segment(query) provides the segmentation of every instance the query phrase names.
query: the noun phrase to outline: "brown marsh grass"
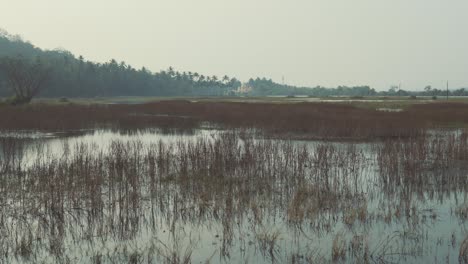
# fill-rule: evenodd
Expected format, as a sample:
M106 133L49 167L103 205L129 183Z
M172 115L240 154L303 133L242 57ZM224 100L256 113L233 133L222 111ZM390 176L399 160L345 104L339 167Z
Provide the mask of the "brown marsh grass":
M459 262L462 263L468 263L468 235L462 242L460 247L459 256Z
M343 233L338 233L333 240L332 245L332 261L337 262L346 260L346 241Z
M271 136L286 138L329 139L365 139L411 137L425 135L426 129L450 126L464 127L468 122L468 104L454 103L439 103L414 105L401 112L385 112L356 107L345 104L321 103L306 103L286 104L264 103L208 102L194 102L173 100L136 105L82 105L70 104L66 105L34 104L22 107L0 106L0 130L74 130L100 128L112 128L124 130L130 130L146 128L191 129L199 127L205 122L226 128L256 128Z
M104 241L133 241L145 232L157 232L163 225L171 235L180 223L219 222L222 228L219 254L229 259L235 237L235 228L252 216L255 220L255 226L262 226L278 209L291 217L290 221L297 225L307 220L320 229L329 225L329 216L338 214L340 208L345 208L357 194L346 188L346 181L335 176L351 167L365 166L351 163L356 159L344 157L355 152L336 149L323 143L312 150L294 145L287 141L254 140L248 137L241 141L236 133L224 133L212 138L201 137L192 142L160 143L145 145L137 140L127 142L113 141L107 148L99 150L96 145L80 143L64 147L63 156L53 158L40 143L30 151L35 151L35 158L26 162L17 154L20 139L12 138L0 142L5 157L17 157L1 159L0 190L0 202L2 209L0 228L4 233L4 241L9 242L0 247L2 252L15 252L15 256L24 259L41 254L43 245L47 244L47 254L57 260L70 253L64 245L86 242L96 244L96 239ZM171 244L164 242L154 247L130 251L119 258L138 260L150 255L144 251L152 251L161 259L170 263L188 263L192 250L191 242L184 246L176 240ZM280 233L255 228L260 250L274 259L277 249L276 242ZM317 154L326 150L330 159L321 159ZM97 260L102 261L102 257L93 255ZM179 252L180 247L188 250Z
M387 258L399 256L417 257L420 251L427 242L423 235L400 232L374 240L366 233L376 225L390 226L396 222L404 222L408 229L424 230L428 220L438 220L437 210L419 208L416 198L425 194L444 197L452 192L467 193L467 132L391 140L371 144L366 152L355 143L317 142L311 146L295 142L254 138L251 134L242 131L219 133L209 137L201 135L192 141L160 142L145 144L137 139L128 141L114 140L104 148L82 142L71 145L64 143L62 155L51 156L41 140L32 147L19 138L1 138L0 143L0 235L0 260L7 262L65 262L79 256L84 262L109 263L127 262L134 263L192 263L202 237L193 237L192 231L201 229L203 233L213 232L216 249L206 254L206 261L228 262L233 258L240 256L251 246L268 262L300 262L301 254L283 252L284 240L291 236L297 244L314 241L318 237L325 236L331 238L325 248L328 254L307 250L302 252L302 260L326 259L333 261L367 262L371 261L384 263ZM388 216L388 221L384 221L377 215L382 209ZM405 251L400 246L409 244L414 246ZM34 154L26 161L25 152ZM335 230L341 225L345 232ZM349 240L347 230L353 235ZM377 172L370 176L367 171Z

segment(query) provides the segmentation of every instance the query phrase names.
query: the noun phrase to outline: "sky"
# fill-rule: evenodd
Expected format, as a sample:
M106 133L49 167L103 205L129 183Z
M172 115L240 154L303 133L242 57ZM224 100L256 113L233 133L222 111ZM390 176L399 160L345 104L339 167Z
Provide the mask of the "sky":
M155 72L173 66L176 70L198 72L206 75L233 76L245 81L252 77L265 77L281 83L284 75L285 82L293 85L308 86L369 85L378 90L387 90L390 86L401 84L402 89L421 90L428 85L437 88L444 88L447 80L451 88L468 87L468 1L464 0L167 0L0 0L0 27L12 34L17 34L39 47L45 49L63 48L94 62L104 62L114 58L138 68L144 66Z

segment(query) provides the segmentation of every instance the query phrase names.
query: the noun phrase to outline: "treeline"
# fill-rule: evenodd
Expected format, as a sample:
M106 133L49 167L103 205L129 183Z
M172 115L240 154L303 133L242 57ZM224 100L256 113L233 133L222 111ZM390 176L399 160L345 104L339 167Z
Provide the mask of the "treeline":
M136 69L124 62L118 62L113 59L105 63L97 63L85 60L82 56L76 57L66 50L42 50L23 40L19 37L10 35L2 30L0 34L0 58L14 58L20 60L27 60L39 64L48 69L49 75L47 82L39 95L45 97L86 97L109 96L220 96L233 94L242 83L235 78L211 76L207 76L194 72L179 72L170 67L168 70L154 73L145 68ZM11 96L13 93L8 81L8 76L0 73L0 96Z
M254 96L276 95L278 96L283 95L288 96L312 96L316 97L339 96L349 96L353 97L360 96L432 96L439 97L447 95L447 90L434 88L430 86L426 86L423 91L407 91L396 87L392 87L387 91L378 91L368 86L355 86L351 87L345 86L339 86L335 88L329 88L318 86L313 88L305 87L299 87L275 83L271 79L261 78L257 78L255 79L250 79L247 84L248 90L247 94ZM448 96L468 96L468 89L462 88L454 90L448 90Z
M367 86L360 86L352 87L340 86L336 88L327 88L318 86L313 88L305 87L297 87L288 85L284 85L273 82L271 79L261 78L263 79L258 78L256 79L250 79L247 84L251 89L250 94L255 96L270 95L288 95L295 96L299 95L320 96L370 96L379 94L374 89Z
M243 85L238 79L225 76L221 77L204 75L196 72L180 72L170 67L166 70L154 73L146 68L136 69L124 62L119 62L113 59L105 63L97 63L86 60L81 56L77 57L68 51L64 50L41 50L18 36L14 36L0 29L0 62L6 58L24 61L15 65L27 65L26 61L30 61L35 67L39 65L47 69L47 80L37 96L46 97L100 97L123 96L228 96L239 95L262 96L294 96L301 95L322 97L331 96L447 96L446 90L434 88L428 86L422 91L407 91L393 87L386 91L378 91L368 86L356 86L352 87L342 86L331 88L318 86L313 88L307 87L299 87L276 83L269 79L261 78L251 79ZM0 97L15 96L14 90L5 71L2 72L0 66ZM468 96L468 90L462 88L449 91L449 96Z
M447 89L443 89L433 88L430 86L426 86L423 91L407 91L400 89L398 89L395 87L390 88L388 91L384 91L379 93L380 95L391 96L430 96L434 97L453 96L468 96L468 89L464 88L461 88L447 91Z

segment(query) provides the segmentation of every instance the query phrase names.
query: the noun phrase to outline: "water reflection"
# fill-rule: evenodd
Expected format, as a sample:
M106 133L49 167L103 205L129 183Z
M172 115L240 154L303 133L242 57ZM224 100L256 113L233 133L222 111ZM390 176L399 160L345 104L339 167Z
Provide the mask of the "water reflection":
M0 203L2 211L0 223L0 258L7 262L44 262L113 263L118 262L193 263L256 263L391 262L406 263L443 261L457 262L466 236L467 180L467 136L463 133L441 133L437 136L407 141L395 140L383 143L345 143L285 141L255 138L252 131L227 132L212 130L197 130L189 134L162 133L154 130L127 133L99 130L64 136L59 134L1 135L1 156Z

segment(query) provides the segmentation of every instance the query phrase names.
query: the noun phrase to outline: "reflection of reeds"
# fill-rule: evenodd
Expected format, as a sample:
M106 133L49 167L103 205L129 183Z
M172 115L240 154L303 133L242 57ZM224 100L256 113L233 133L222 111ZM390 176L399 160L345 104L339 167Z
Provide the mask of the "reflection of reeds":
M337 233L334 238L332 244L332 259L334 262L341 261L339 260L344 261L346 258L346 242L343 233Z
M387 141L382 145L378 147L377 154L377 159L380 170L380 175L383 183L393 188L410 185L415 188L426 188L431 187L465 189L468 184L468 179L465 173L468 162L468 134L466 130L458 135L445 135L434 137L423 137L407 140L397 140Z
M327 261L327 258L321 254L321 252L317 249L313 250L309 250L304 253L296 253L292 254L289 258L288 263L293 264L300 264L304 263L313 264L319 264L328 263L331 261Z
M181 235L174 231L170 233L169 241L165 243L159 239L159 246L156 246L156 252L162 262L160 263L173 264L187 264L192 262L191 260L194 247L194 243L189 238L188 245L183 245L183 240Z
M287 213L289 221L293 223L301 223L304 219L308 219L313 220L321 213L325 211L337 211L340 202L339 199L339 194L328 191L315 186L309 185L304 186L300 186L298 190L294 194L289 205Z
M17 169L21 169L19 161L22 159L23 155L24 142L18 139L10 137L2 137L0 140L0 172L6 173L11 172Z
M242 234L253 232L264 257L273 260L280 257L280 231L260 228L276 220L286 238L308 225L312 233L324 231L330 235L337 222L345 224L347 230L356 231L357 223L367 228L376 217L369 212L372 197L364 192L382 191L383 198L398 196L398 200L390 200L382 206L388 219L405 217L418 225L414 195L420 193L422 188L432 188L433 193L444 193L449 189L466 191L466 171L462 164L455 161L467 159L466 150L460 147L466 142L466 133L442 138L425 138L397 140L374 146L371 156L377 158L380 171L374 182L361 173L372 165L356 144L350 144L344 147L331 143L321 143L307 146L288 141L259 140L246 133L219 133L209 137L201 136L192 141L160 142L145 145L140 140L114 141L102 148L87 143L64 144L64 154L56 157L49 155L42 141L27 150L31 158L26 162L21 154L26 150L20 139L0 140L2 152L0 178L0 231L3 236L0 242L0 258L7 262L13 257L32 260L45 255L56 260L66 259L70 245L85 243L92 246L102 243L111 253L92 252L90 261L97 262L151 262L155 253L161 262L180 263L190 262L195 249L193 241L183 241L174 235L179 227L187 225L194 229L208 227L219 230L216 243L221 243L215 252L228 263ZM377 243L370 243L367 237L355 235L347 244L345 233L339 233L334 238L328 259L363 262L374 260L378 261L396 252L393 245L404 239L399 236L389 237ZM136 247L122 253L123 249L112 245L132 243L148 232L162 242L147 248ZM444 173L446 164L451 166L453 174ZM167 240L159 236L165 232L174 238ZM320 254L310 254L311 261L318 256L323 260ZM362 184L370 180L369 188Z
M82 143L64 144L64 156L57 158L50 156L40 142L36 147L29 150L34 158L25 165L20 153L15 152L11 146L18 144L15 140L1 142L1 148L15 160L15 170L3 170L0 201L14 200L19 202L3 211L2 217L14 222L23 223L23 219L27 219L27 225L14 227L35 235L30 241L35 241L37 235L46 237L43 243L48 243L50 254L58 257L65 254L63 245L71 233L75 240L78 234L91 242L97 237L120 240L133 240L143 229L155 230L159 219L164 219L171 231L180 221L199 221L213 219L220 222L222 227L222 247L219 254L228 257L233 244L235 221L241 222L244 215L251 215L258 226L274 207L288 213L291 222L300 224L305 218L313 220L322 212L337 213L341 189L344 185L338 184L332 169L338 157L342 159L340 166L347 167L354 159L345 157L349 151L332 150L329 160L320 158L317 154L332 148L323 144L311 150L302 146L296 147L289 142L255 141L244 134L242 142L235 133L224 133L211 138L201 137L193 142L179 141L175 143L160 142L145 146L138 140L126 142L114 141L105 149L96 152L96 146ZM277 236L273 234L260 237L268 252L273 251ZM33 252L39 245L35 243L18 244L19 252ZM290 197L289 193L296 193L294 197ZM142 208L150 208L145 213ZM95 257L98 262L102 257Z
M468 263L468 235L462 242L460 247L459 256L459 262L462 263Z
M277 251L278 253L278 247L277 243L281 233L277 230L267 229L264 228L256 233L256 237L259 244L259 247L261 251L264 256L269 256L272 262L275 262L276 256Z
M357 200L353 206L349 206L345 208L343 208L343 223L348 224L346 225L351 226L356 222L354 221L358 220L364 223L367 219L367 203L365 200L359 199L361 200Z
M464 204L462 205L457 208L456 208L455 212L458 217L464 220L467 220L468 218L468 204Z
M352 257L353 256L357 263L370 263L370 255L369 250L368 237L363 235L354 235L350 242L350 244L349 248L351 252Z

